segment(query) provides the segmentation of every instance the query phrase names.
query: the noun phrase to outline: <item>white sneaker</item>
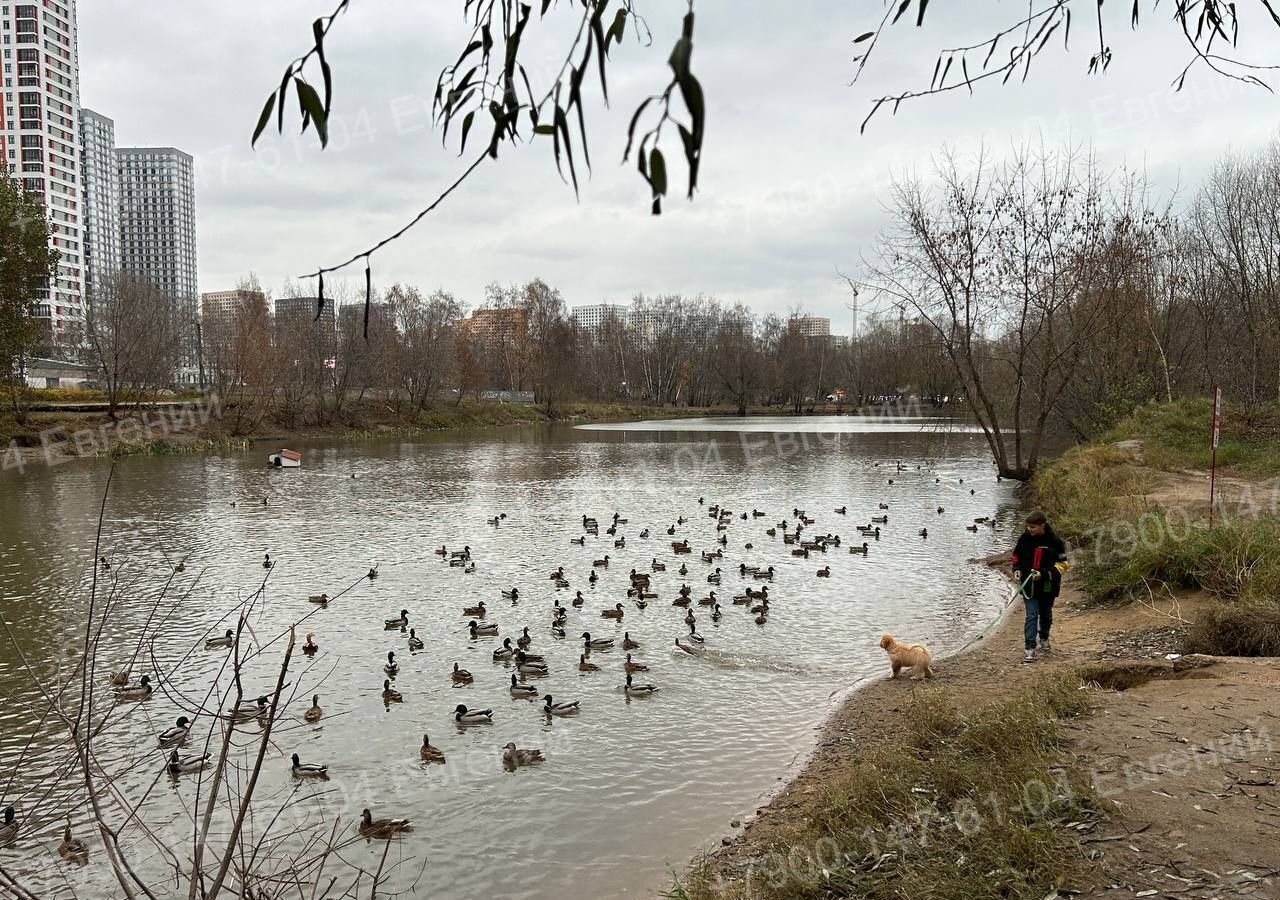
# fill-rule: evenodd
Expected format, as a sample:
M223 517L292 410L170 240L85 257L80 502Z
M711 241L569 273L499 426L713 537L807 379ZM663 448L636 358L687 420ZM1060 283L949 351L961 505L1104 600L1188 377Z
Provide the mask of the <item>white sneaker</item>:
M1025 650L1023 660L1024 663L1031 663L1036 661L1036 652L1033 650L1027 649L1029 650Z
M1051 646L1049 641L1045 639L1039 640L1039 651L1043 653L1047 653L1051 652Z

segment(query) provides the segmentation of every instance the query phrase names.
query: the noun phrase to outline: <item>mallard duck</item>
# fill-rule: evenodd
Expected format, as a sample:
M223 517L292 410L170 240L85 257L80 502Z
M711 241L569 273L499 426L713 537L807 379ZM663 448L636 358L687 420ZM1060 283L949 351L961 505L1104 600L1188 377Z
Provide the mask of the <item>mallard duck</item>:
M869 551L868 542L864 542L859 546L851 546L849 549L849 553L867 555Z
M616 603L615 608L602 610L600 613L601 617L609 619L622 620L624 613L624 606L620 603Z
M705 651L705 647L700 645L683 643L678 636L675 640L675 645L677 649L691 655L702 655Z
M696 645L704 644L704 640L702 636L697 633L695 623L688 623L689 629L689 633L687 637L689 641Z
M5 846L12 842L16 837L18 833L19 827L14 807L10 805L5 808L3 812L3 820L0 824L0 846Z
M633 682L632 675L628 674L626 678L626 683L624 689L625 693L629 696L647 696L656 693L659 689L652 684L636 684Z
M665 563L657 562L656 557L652 560L651 567L651 571L656 572L666 572L666 567Z
M577 714L580 710L580 701L568 701L555 703L551 694L544 695L544 703L543 710L547 715L560 716L565 716Z
M579 671L586 672L592 672L601 670L599 666L586 660L585 654L580 654L580 658L578 666Z
M177 749L173 749L170 755L167 767L168 772L172 775L189 774L203 770L208 764L212 754L180 756Z
M978 525L974 524L974 525L965 526L966 530L972 532L976 533L978 530Z
M601 567L606 568L608 567L610 558L607 553L602 559L597 559L593 561L592 565L595 567Z
M469 710L464 704L459 704L455 709L454 718L457 723L461 725L480 724L491 724L492 720L492 709L476 710Z
M640 643L630 638L629 632L624 632L624 636L622 644L623 648L627 650L636 649L640 647Z
M430 763L445 763L446 759L445 754L430 743L428 734L423 733L423 741L420 750L420 755L423 761Z
M443 544L440 548L434 550L434 554L439 556L444 557L448 555L447 547Z
M312 778L327 781L329 777L327 773L328 766L310 763L302 763L298 754L293 752L292 757L291 775L296 778Z
M571 603L575 608L583 606L585 602L585 598L580 591L577 591Z
M398 833L413 830L412 822L407 819L386 818L374 820L370 811L367 807L362 812L362 818L359 828L361 835L370 839L389 839Z
M714 607L710 617L713 622L717 622L721 620L722 614L720 605L717 603Z
M84 866L88 860L88 846L81 840L72 836L70 817L67 824L64 830L63 837L57 849L60 857Z
M464 608L463 615L476 618L484 618L487 614L486 607L484 601L480 601L477 605Z
M753 544L749 542L745 544L744 545L744 549L747 550L752 550L753 548Z
M684 623L692 628L696 622L696 618L691 610L689 610L684 618Z
M518 602L519 598L519 592L518 588L514 587L509 590L502 590L501 593L502 599L510 600L513 604Z
M109 680L111 685L118 687L128 686L131 673L127 670L121 670L112 674Z
M477 568L475 562L468 562L464 569L464 574L471 574L475 573Z
M564 578L564 569L562 565L556 570L549 574L549 580L559 580Z
M880 510L888 510L890 505L882 502L877 505Z
M469 560L471 557L471 551L469 545L464 545L464 548L460 551L453 551L449 554L451 559L460 559Z
M406 609L402 609L398 617L384 620L384 625L386 629L402 628L408 625L408 613Z
M522 630L522 634L516 640L517 645L522 649L528 648L532 644L532 639L529 633L529 629L526 625Z
M204 646L207 649L227 648L232 646L234 642L234 634L231 629L227 629L223 635L206 639Z
M390 676L394 677L398 674L399 670L398 664L395 660L395 656L394 651L389 651L387 655L387 662L384 666L384 672Z
M763 625L767 624L767 609L765 609L759 613L754 620L756 625Z
M308 602L320 605L327 605L330 598L326 593L319 595L312 595L308 596Z
M927 538L928 534L927 528L923 528L918 531L918 535L923 538Z
M264 559L261 566L265 569L271 569L274 564L271 559L269 553L264 554Z
M683 563L678 571L681 576L686 576L688 573L688 569L686 564Z
M570 543L576 545L585 545L585 536L581 536L583 537L571 538Z
M817 571L816 575L823 578L830 577L831 572L829 566L825 566L824 568Z
M408 641L408 647L411 651L422 650L425 645L421 639L417 637L415 629L410 629Z
M486 520L487 524L494 526L500 525L501 519L500 517L494 517Z
M401 693L391 687L389 679L384 679L384 684L382 694L383 703L402 702L403 698Z
M473 619L469 623L468 627L472 638L483 636L496 636L498 633L498 627L496 623L490 623L482 625Z
M937 508L937 514L941 515L945 512L945 508L940 506L938 507Z
M458 663L453 663L453 669L451 677L454 684L469 684L474 680L472 674L467 670L461 669Z
M554 621L551 626L551 632L553 637L558 638L566 638L566 632L561 621Z
M312 705L308 708L304 714L304 720L308 722L313 722L317 721L323 716L323 710L319 704L319 694L313 695Z
M455 556L448 559L448 564L450 567L463 568L468 565L468 560L463 557Z
M514 673L510 678L510 693L513 698L536 698L540 690L533 685L523 684L518 681L517 677Z
M638 536L642 539L646 539L650 536L650 532L647 527L640 532Z
M158 737L160 748L168 748L179 746L184 743L189 733L190 727L189 719L184 715L177 718L175 726L169 728L161 732Z
M746 593L749 598L767 600L769 591L767 585L759 590L755 590L750 588L746 588Z
M308 631L305 636L304 643L302 647L304 654L309 655L314 655L319 649L319 645L315 641L313 632Z
M593 639L588 632L584 632L582 636L586 650L601 650L612 649L615 640L602 638Z
M625 548L625 537L621 537L614 541L614 545L615 549L621 549Z
M690 596L682 594L672 601L672 606L675 607L683 607L682 608L690 606L692 599Z
M874 516L869 519L872 524L887 524L889 519L887 515L881 516Z
M776 537L777 532L775 528L771 527L771 528L766 529L766 535L770 537Z
M759 570L752 574L754 579L761 580L771 580L774 576L775 570L773 566L769 566L766 570Z
M635 662L634 662L630 653L628 653L623 666L626 672L645 672L649 671L649 666Z
M640 597L637 597L633 602L638 609L643 610L647 608L648 602L643 598L644 594ZM652 594L647 596L653 596Z
M269 710L267 698L262 696L248 700L242 700L229 710L232 717L238 721L244 721L259 716L266 715Z
M511 644L510 639L508 638L503 641L503 645L493 650L492 657L494 661L500 661L509 660L514 657L515 651Z
M509 742L504 748L502 757L505 765L512 768L541 762L545 759L540 749L519 749L514 742Z
M846 505L841 507L834 510L835 513L841 515L847 515L847 509Z
M599 580L598 574L593 570L588 577L589 583L594 584Z
M751 607L750 612L755 613L767 613L769 610L769 603L766 597L761 604Z
M150 683L150 676L144 674L140 679L138 684L119 688L115 692L115 698L117 702L140 701L149 698L155 690Z
M537 662L530 660L526 660L517 662L517 671L524 675L543 676L547 675L549 671L547 665L543 662Z
M708 583L720 585L722 575L721 570L718 566L713 573L708 575L706 579Z
M676 527L673 523L673 525L669 526L666 533L672 536L676 533Z
M698 599L699 605L707 607L715 606L717 602L716 592L710 591L707 597Z
M515 652L516 659L521 662L530 662L544 664L546 661L543 655L528 653L521 649L517 649Z
M790 552L793 557L799 557L808 558L810 553L809 549L806 547L800 547L802 548L795 549Z

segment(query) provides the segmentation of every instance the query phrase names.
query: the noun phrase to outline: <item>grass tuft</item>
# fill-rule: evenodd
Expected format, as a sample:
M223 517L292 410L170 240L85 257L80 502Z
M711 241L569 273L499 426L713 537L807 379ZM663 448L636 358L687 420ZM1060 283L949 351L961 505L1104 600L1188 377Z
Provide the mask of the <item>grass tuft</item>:
M1049 679L1016 698L963 713L953 707L942 688L917 690L905 720L908 730L899 746L860 755L827 783L823 795L807 816L773 838L744 870L730 870L715 856L702 859L665 896L682 900L800 900L841 897L986 900L992 897L1039 898L1081 866L1079 853L1059 829L1068 822L1090 817L1098 808L1087 779L1064 765L1058 723L1087 711L1087 699L1076 676Z

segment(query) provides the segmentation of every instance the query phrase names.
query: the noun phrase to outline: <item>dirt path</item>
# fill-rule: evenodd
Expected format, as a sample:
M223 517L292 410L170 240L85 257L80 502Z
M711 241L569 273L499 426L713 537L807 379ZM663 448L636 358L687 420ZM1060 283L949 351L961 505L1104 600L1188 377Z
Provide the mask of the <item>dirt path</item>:
M1052 653L1033 664L1022 663L1022 620L1017 608L981 646L940 664L937 684L957 709L1016 694L1048 673L1076 667L1096 670L1106 686L1091 690L1093 714L1069 726L1071 751L1114 810L1107 821L1079 837L1082 851L1093 861L1089 882L1061 887L1084 897L1280 897L1280 660L1216 659L1205 667L1176 672L1165 655L1178 652L1185 625L1208 601L1192 595L1150 606L1137 605L1118 610L1086 609L1070 585L1058 602ZM884 680L865 687L834 714L809 764L717 858L733 873L760 856L774 832L807 813L828 779L857 753L892 741L909 709L913 682Z

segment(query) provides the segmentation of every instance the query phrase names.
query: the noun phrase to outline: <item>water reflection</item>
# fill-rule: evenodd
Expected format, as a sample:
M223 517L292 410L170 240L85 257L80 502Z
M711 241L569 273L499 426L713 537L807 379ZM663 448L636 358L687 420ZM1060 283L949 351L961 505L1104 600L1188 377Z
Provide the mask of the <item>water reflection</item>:
M300 471L270 471L258 451L239 457L128 459L115 472L101 546L124 597L107 627L99 674L128 663L155 609L165 625L132 668L164 674L164 693L136 706L96 750L107 768L131 759L216 679L226 680L225 652L187 651L232 624L239 605L266 582L250 626L263 643L305 614L322 649L298 664L288 687L298 715L276 738L262 796L299 797L298 816L408 815L420 824L393 849L424 893L452 897L562 898L646 895L692 852L756 802L808 745L833 693L885 667L875 640L886 629L946 652L987 624L1001 602L999 581L963 561L1004 546L1016 515L1009 485L996 483L981 437L935 422L835 420L770 421L703 420L585 428L526 428L413 442L309 445ZM77 463L0 480L0 607L33 665L49 676L73 666L82 631L105 464ZM28 761L55 759L63 736L37 727L42 704L8 643L0 664L0 796L26 810L42 807L44 831L3 854L29 872L48 862L61 795ZM551 669L538 688L583 706L573 719L547 718L535 702L510 697L511 665L490 659L502 637L470 639L462 610L483 599L505 637L526 626ZM766 531L801 507L816 519L812 533L839 532L846 547L883 502L890 520L865 557L837 551L800 559ZM166 753L160 749L119 776L122 789L149 794L148 812L182 835L192 776L152 788ZM629 631L658 695L629 701L621 689L623 650L593 654L598 673L577 671L582 631L619 639ZM696 658L673 651L686 612L669 604L684 581L698 598L717 589L725 617L713 625L706 607L692 607L711 650ZM767 626L726 600L742 589L737 564L776 566ZM641 611L624 595L631 567L645 572L654 556L668 567L652 577L657 598ZM331 766L329 784L296 786L288 774L290 753ZM769 512L718 532L698 500ZM511 773L502 769L501 748L508 742L545 749L546 762ZM396 650L403 704L382 704L383 666L388 650ZM493 709L493 725L457 727L451 715L456 704ZM471 545L476 573L447 566L434 548ZM248 672L249 690L270 690L277 647ZM404 608L425 648L411 653L404 634L381 624ZM682 515L694 555L674 558L666 529ZM418 753L425 730L449 761L425 766ZM622 550L603 532L615 509L627 517ZM552 636L551 609L557 597L568 609L564 640ZM583 514L600 518L601 535L574 546ZM325 717L313 725L300 720L312 693L320 693ZM724 533L726 558L709 567L698 558ZM376 860L382 848L361 843L348 851L353 862ZM1002 527L969 533L963 525L994 513ZM572 587L558 592L546 574L563 564ZM450 676L455 662L474 673L474 684L455 686ZM593 586L586 578L604 552L612 559ZM626 611L620 624L599 615L619 601ZM318 610L306 598L324 592L337 598ZM721 587L704 582L714 565L725 570ZM499 594L514 585L522 595L514 606ZM578 589L588 598L578 610L568 604ZM277 565L268 573L259 564L268 551ZM82 877L106 863L99 853ZM186 559L182 574L165 562ZM377 580L360 579L375 564Z

